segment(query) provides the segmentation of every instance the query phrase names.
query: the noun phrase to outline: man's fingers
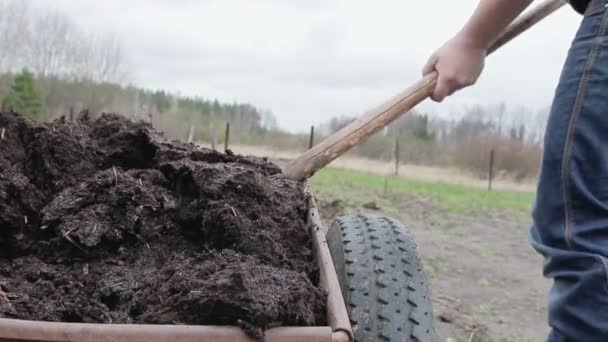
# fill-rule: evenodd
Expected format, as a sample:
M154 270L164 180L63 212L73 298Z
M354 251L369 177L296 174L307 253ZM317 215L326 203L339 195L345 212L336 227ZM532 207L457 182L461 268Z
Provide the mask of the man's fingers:
M435 71L435 66L438 60L437 55L435 54L433 54L429 59L425 65L422 70L422 75L425 76L428 74L429 74L434 71Z
M442 102L446 97L450 95L454 92L453 87L449 81L444 78L440 75L437 84L433 93L431 97L434 101L438 102Z

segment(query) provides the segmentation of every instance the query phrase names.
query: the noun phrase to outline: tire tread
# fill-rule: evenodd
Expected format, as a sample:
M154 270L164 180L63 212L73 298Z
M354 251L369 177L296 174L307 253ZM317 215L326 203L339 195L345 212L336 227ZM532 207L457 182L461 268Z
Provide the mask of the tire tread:
M428 287L415 242L406 228L397 221L386 217L360 216L338 217L328 233L328 238L333 260L344 260L343 272L338 272L354 332L356 341L415 341L426 342L435 340L435 333L432 327L433 318ZM332 240L331 236L339 236L344 248L335 248L339 244ZM343 257L334 257L335 253L343 253Z

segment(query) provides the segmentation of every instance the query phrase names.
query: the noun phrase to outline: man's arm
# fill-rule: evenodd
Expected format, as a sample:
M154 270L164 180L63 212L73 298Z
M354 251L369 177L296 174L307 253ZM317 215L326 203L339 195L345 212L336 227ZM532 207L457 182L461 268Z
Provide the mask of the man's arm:
M432 99L439 102L456 91L471 85L476 82L483 69L488 48L505 28L520 14L528 7L532 0L481 0L473 15L461 30L432 55L423 70L424 75L436 71L440 74Z

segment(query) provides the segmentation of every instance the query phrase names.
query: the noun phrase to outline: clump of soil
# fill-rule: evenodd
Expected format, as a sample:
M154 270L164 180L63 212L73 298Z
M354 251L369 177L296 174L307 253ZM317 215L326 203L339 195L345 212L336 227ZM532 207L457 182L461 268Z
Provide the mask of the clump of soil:
M241 325L251 332L277 325L325 325L325 295L318 286L318 271L313 260L311 235L306 221L307 203L300 183L287 179L278 167L264 159L225 154L177 142L167 142L147 124L131 122L117 115L103 115L95 121L85 118L78 122L57 121L43 124L34 123L14 113L0 113L0 244L0 317L34 320L76 322Z

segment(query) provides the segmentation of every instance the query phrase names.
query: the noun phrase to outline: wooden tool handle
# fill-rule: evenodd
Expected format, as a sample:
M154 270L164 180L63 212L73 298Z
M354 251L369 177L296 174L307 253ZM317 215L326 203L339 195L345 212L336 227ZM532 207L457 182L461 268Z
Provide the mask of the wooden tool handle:
M333 134L286 165L283 170L287 176L298 181L308 177L318 170L324 167L356 145L371 135L380 130L430 96L434 90L438 79L438 74L434 72L427 75L410 87L370 112L364 115L340 130ZM522 15L511 24L488 49L488 54L493 52L555 11L566 3L562 0L546 0L539 5Z

